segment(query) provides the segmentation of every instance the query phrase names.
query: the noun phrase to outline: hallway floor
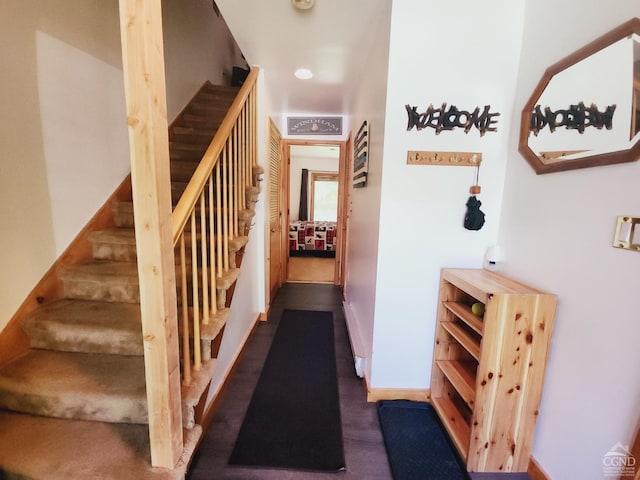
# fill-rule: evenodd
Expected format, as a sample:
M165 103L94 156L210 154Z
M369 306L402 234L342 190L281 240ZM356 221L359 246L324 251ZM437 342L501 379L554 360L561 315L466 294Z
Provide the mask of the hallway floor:
M259 323L249 340L218 400L214 415L197 454L192 463L187 480L372 480L393 480L379 423L376 403L367 403L364 381L356 376L342 306L342 299L339 287L327 284L286 283L277 294L271 307L268 321ZM332 311L334 315L334 331L346 471L335 473L326 473L232 466L228 465L228 460L277 327L283 309L319 310ZM532 480L526 473L473 473L468 476L473 480Z
M287 282L306 283L334 283L335 258L307 257L296 257L292 256L289 259Z
M330 478L368 480L392 480L392 475L389 466L377 415L376 403L367 403L364 382L355 373L342 307L342 300L339 288L332 285L322 284L288 283L281 288L272 304L268 321L260 323L256 328L218 400L214 416L187 478L191 480L217 479L226 480L322 480ZM277 327L283 309L325 310L333 312L344 448L346 463L346 472L324 473L229 466L227 462Z

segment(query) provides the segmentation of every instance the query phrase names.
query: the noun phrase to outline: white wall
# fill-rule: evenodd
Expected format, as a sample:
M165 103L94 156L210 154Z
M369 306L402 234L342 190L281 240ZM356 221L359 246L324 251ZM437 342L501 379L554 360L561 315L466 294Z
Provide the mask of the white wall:
M2 86L0 94L4 114L0 117L0 158L0 196L3 206L0 211L3 233L0 243L0 260L4 267L0 276L0 330L4 327L22 301L69 243L125 177L130 169L121 62L118 4L116 0L36 0L28 2L8 0L0 3L0 17L6 19L0 32L0 53L3 63ZM163 0L163 15L169 120L174 117L207 79L215 83L227 83L231 66L240 64L239 52L223 21L216 17L209 0Z
M43 146L50 199L51 217L54 227L56 255L61 254L93 215L129 173L130 168L123 79L121 67L113 66L90 53L73 46L44 32L36 31L38 82L38 94L40 105Z
M120 159L108 157L121 151L128 152L119 142L126 141L126 121L123 115L119 126L114 125L115 118L125 110L111 92L101 92L100 88L111 88L121 60L117 2L97 0L44 0L27 2L8 0L0 3L0 17L6 20L0 30L0 57L2 61L2 86L0 98L4 113L0 116L0 197L3 207L0 211L3 233L0 239L0 261L3 267L0 279L0 330L4 327L24 298L50 266L71 237L74 226L85 224L77 216L90 216L114 189L114 176L105 172L120 172L124 178ZM93 184L94 191L88 199L76 199L67 218L60 213L69 190L85 192L87 183ZM60 168L68 161L84 168L80 176L57 170L57 178L49 177L52 168ZM101 134L89 145L88 135L95 135L98 130ZM102 191L104 196L98 204L95 194ZM70 81L71 68L79 76Z
M165 41L164 52L165 56L168 118L171 122L207 79L215 85L230 85L232 66L244 67L246 63L242 58L242 54L222 17L216 17L210 0L162 0L163 16L163 33Z
M376 32L376 41L369 55L368 67L353 95L354 101L350 108L350 120L352 141L363 121L367 120L369 127L369 162L366 188L353 188L348 216L348 235L344 295L344 309L354 354L365 359L364 374L370 380L374 322L374 308L376 293L376 259L378 255L379 215L382 179L383 139L385 128L385 104L387 92L387 75L391 2L389 2L387 14L381 15L379 25L371 30Z
M469 0L455 2L396 0L393 4L381 191L380 220L371 384L372 388L406 388L425 389L429 387L440 269L444 267L481 267L485 249L496 242L502 201L504 175L510 131L512 105L519 54L522 18L524 5L523 1L495 0L480 3ZM475 128L467 134L461 129L436 134L433 129L407 131L407 114L404 105L418 106L419 113L425 111L429 104L439 105L445 102L467 111L490 104L492 112L499 112L497 132L488 132L483 138ZM486 223L480 231L468 231L462 225L475 172L473 167L419 166L406 164L407 150L482 152L483 158L480 173L482 211L486 214Z
M558 295L558 307L533 454L552 480L592 480L605 478L602 467L603 456L618 442L627 445L631 443L640 419L640 327L637 304L640 264L640 254L612 248L616 215L640 215L640 162L537 176L517 151L518 115L546 67L623 22L640 15L640 4L635 0L619 0L614 7L598 0L538 0L527 2L520 71L518 77L499 241L505 255L504 271L532 284ZM572 21L580 9L580 22Z

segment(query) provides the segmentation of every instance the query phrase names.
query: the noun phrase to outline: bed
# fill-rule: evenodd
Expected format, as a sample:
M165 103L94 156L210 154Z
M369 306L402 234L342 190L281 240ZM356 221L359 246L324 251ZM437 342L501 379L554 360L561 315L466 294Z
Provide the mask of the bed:
M291 256L335 256L336 238L336 222L292 221L289 227L289 248Z

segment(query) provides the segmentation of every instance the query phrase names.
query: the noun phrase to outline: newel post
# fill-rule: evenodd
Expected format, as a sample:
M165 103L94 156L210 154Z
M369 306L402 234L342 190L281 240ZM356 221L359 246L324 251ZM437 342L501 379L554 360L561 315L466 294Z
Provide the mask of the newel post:
M146 384L149 415L151 462L153 466L172 468L177 464L183 449L177 321L176 283L172 237L169 158L161 8L161 0L119 0L123 65L130 147L140 298L144 344Z

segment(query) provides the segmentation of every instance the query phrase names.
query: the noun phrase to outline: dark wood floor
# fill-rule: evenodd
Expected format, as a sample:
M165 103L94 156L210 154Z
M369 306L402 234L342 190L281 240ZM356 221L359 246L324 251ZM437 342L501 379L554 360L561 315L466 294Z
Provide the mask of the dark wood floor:
M392 480L392 476L386 455L375 404L367 403L363 380L356 376L345 324L340 290L333 285L315 284L287 283L279 292L272 305L268 321L259 324L249 341L219 400L211 423L188 475L189 480L233 479L240 480L325 480L330 478L368 480ZM266 357L281 314L284 309L299 309L333 311L334 315L334 326L336 345L336 353L346 466L346 472L332 473L306 472L229 466L227 462Z
M214 415L187 477L188 480L374 480L393 480L377 415L376 404L367 402L363 380L356 376L342 308L342 298L339 288L329 284L286 283L278 293L272 305L267 322L262 322L257 326L217 402ZM346 471L335 473L323 473L231 466L227 463L281 316L283 309L299 309L332 311L334 315L334 325L336 354L346 467ZM473 473L468 476L473 480L531 480L526 473Z

